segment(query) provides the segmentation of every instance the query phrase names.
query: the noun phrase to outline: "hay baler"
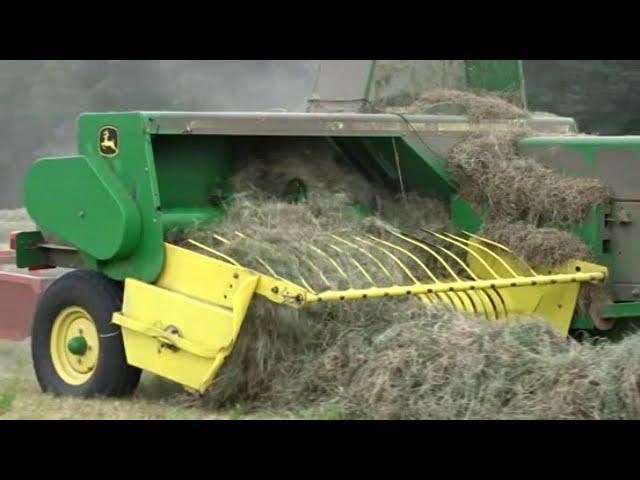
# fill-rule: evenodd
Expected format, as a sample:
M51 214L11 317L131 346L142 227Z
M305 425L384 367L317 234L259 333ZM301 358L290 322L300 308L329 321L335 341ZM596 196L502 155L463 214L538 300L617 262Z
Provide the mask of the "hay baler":
M442 158L468 131L507 128L514 120L471 123L464 114L403 115L372 113L369 108L376 89L376 61L332 62L322 62L316 89L306 113L204 113L162 112L92 113L78 117L78 155L38 159L29 169L24 186L24 204L39 230L12 234L16 267L34 269L63 268L72 270L54 279L5 272L0 278L1 318L7 337L18 339L31 335L34 368L42 389L71 395L127 395L135 389L144 369L202 393L212 382L239 335L249 305L256 295L293 309L321 302L361 301L388 296L410 296L496 320L519 314L538 314L563 333L602 324L602 319L622 319L639 315L640 282L633 267L633 216L638 195L633 193L633 165L640 150L640 139L566 137L577 129L573 119L538 114L519 122L553 135L522 140L521 147L553 167L577 175L596 176L617 190L613 208L598 207L574 230L592 247L599 264L574 260L552 271L525 264L506 247L476 235L484 217L457 194L458 188L448 176ZM279 144L320 138L369 178L384 182L391 190L413 191L442 198L450 205L452 222L459 233L429 232L435 242L425 241L409 232L391 231L392 239L335 237L335 244L313 246L317 256L308 262L323 263L342 272L341 261L358 262L358 258L390 258L406 272L405 284L372 284L365 288L314 290L301 278L283 278L264 261L262 269L250 269L210 246L193 241L193 251L168 243L167 232L224 221L226 204L233 195L230 183L239 154L246 146L266 138ZM523 93L521 66L517 61L465 61L467 87ZM575 313L580 285L586 282L607 282L616 302L605 306L597 319ZM5 293L30 277L30 301ZM434 274L425 259L439 263L447 275Z

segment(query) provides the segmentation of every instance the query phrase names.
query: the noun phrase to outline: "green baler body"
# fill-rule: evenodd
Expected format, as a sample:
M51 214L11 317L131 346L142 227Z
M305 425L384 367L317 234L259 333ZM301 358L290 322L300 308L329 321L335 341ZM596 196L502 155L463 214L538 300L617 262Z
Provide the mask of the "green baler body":
M424 115L283 113L194 113L134 112L83 114L78 121L78 156L43 158L32 164L25 182L25 204L30 215L45 234L52 234L75 249L85 267L101 271L117 281L129 277L152 283L160 273L164 262L163 244L168 231L223 219L225 202L233 195L228 180L235 170L239 150L244 145L265 139L292 140L322 138L371 177L383 178L392 190L399 187L398 163L406 189L438 196L450 202L452 222L458 229L476 232L482 225L482 212L477 212L457 194L457 187L447 174L442 157L471 128L478 128L462 116ZM602 178L615 192L612 210L598 206L574 231L590 245L600 263L610 268L610 288L617 303L604 307L608 317L640 317L640 310L635 300L640 291L640 267L634 254L636 233L633 221L640 196L633 191L640 161L640 137L609 138L560 136L577 129L572 119L543 115L526 120L530 127L558 132L558 136L526 138L519 147L556 169L576 175ZM22 267L42 263L42 255L33 255L34 247L54 252L57 247L43 244L41 235L26 235L18 243L18 264ZM118 133L118 153L106 155L100 152L101 133L108 126ZM589 328L593 325L588 317L575 316L574 328ZM512 122L494 121L478 127L491 130ZM49 260L48 264L66 265Z

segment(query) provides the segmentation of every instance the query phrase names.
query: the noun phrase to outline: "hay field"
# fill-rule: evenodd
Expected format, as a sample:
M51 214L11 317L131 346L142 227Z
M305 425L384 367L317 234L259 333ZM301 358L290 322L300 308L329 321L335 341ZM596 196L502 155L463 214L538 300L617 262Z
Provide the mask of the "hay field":
M640 334L634 333L615 345L597 337L578 340L558 335L538 318L512 318L513 322L492 322L405 297L351 302L318 304L301 310L275 306L258 298L252 303L237 344L210 391L202 398L191 397L169 382L147 375L134 398L123 400L97 400L63 399L39 393L31 371L27 344L0 344L0 418L199 418L548 419L640 419ZM439 201L424 197L398 198L329 161L328 151L306 145L301 149L270 151L260 156L234 180L236 193L224 225L171 234L169 240L188 247L188 238L211 245L257 271L266 260L282 276L306 282L313 288L348 288L353 279L366 280L352 264L343 279L329 265L316 276L303 260L310 253L304 242L328 243L334 234L343 237L385 235L389 227L405 229L418 226L447 230L446 208ZM513 247L526 259L559 262L589 253L579 241L557 229L538 226L539 220L565 224L581 217L590 206L606 201L606 193L595 179L576 181L517 156L514 144L525 132L514 131L503 135L471 135L460 143L447 160L450 174L462 184L461 192L471 201L487 197L491 210L484 234ZM494 116L521 117L527 113L502 101L443 92L420 98L416 108L426 108L435 103L454 100L466 107L473 120ZM292 176L309 186L308 201L299 204L279 198ZM362 222L346 214L354 204L375 204L375 214ZM406 283L402 271L391 262L379 268L394 284ZM550 200L533 204L530 200L543 184ZM7 213L7 225L23 222L18 212ZM357 257L368 272L377 270L365 257ZM539 183L524 181L533 176ZM383 277L366 279L378 283Z

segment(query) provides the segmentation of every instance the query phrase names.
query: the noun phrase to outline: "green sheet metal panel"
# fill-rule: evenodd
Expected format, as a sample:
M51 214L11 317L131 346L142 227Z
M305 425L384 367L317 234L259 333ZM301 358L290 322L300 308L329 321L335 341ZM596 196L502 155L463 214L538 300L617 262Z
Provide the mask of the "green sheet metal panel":
M149 120L145 114L134 113L95 113L79 115L78 124L78 147L79 153L102 163L117 175L125 189L138 206L140 217L140 233L138 242L126 258L101 260L91 255L84 255L85 262L91 267L102 271L112 278L120 280L128 277L132 277L143 281L153 281L159 274L164 262L163 239L164 235L161 217L161 204L150 136L143 134ZM107 126L117 130L118 146L116 153L105 156L100 148L101 130ZM110 228L105 223L102 228Z
M230 197L232 193L227 181L232 172L233 162L231 143L226 137L218 136L163 135L165 136L151 136L161 204L161 220L165 229L182 228L215 221L223 216L224 204Z
M610 206L595 209L580 226L575 227L573 231L582 237L589 245L596 255L597 260L609 267L613 293L620 289L615 284L640 284L640 258L637 254L637 239L640 234L640 225L635 218L640 214L636 213L640 207L640 136L622 137L600 137L580 136L578 137L538 137L523 139L520 143L520 150L550 167L573 176L599 179L611 191L612 201ZM625 296L616 294L617 300L634 300Z
M83 252L97 259L104 260L126 257L135 247L140 238L140 216L139 211L132 197L114 173L103 161L95 157L76 156L60 158L44 158L37 161L29 168L24 187L25 205L30 217L43 229L53 233L75 246Z

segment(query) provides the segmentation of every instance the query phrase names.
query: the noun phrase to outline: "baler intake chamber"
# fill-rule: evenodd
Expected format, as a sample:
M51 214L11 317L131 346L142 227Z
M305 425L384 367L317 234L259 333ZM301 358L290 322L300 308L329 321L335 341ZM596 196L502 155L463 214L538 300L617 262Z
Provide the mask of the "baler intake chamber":
M232 178L250 168L277 168L257 155L261 159L238 164L235 170L230 168L228 181L219 183L214 190L213 206L209 207L212 217L203 221L200 214L185 222L189 210L183 207L177 210L163 208L163 212L176 212L165 218L164 267L155 282L147 283L131 278L125 281L123 311L114 315L114 322L122 326L129 363L173 380L202 393L209 386L236 342L252 299L257 294L285 308L304 308L327 302L369 301L375 298L405 296L413 301L444 305L449 308L494 320L510 321L521 315L536 315L550 322L559 333L567 334L582 282L604 282L607 272L604 267L581 261L571 261L559 268L542 270L528 265L505 246L468 232L450 233L417 225L409 230L378 224L374 227L341 228L306 238L294 235L266 235L269 239L254 237L253 223L269 224L269 220L247 217L247 229L231 230L224 224L235 200L241 203L249 196L252 200L263 199L265 211L274 208L273 215L286 214L287 210L276 211L278 205L294 205L314 210L313 191L301 178L266 174L254 176L256 193L238 189ZM344 217L366 223L372 205L362 204L355 190ZM169 176L159 173L161 195L171 203L185 200L170 189ZM359 173L378 188L376 170ZM328 164L310 163L306 169L329 168ZM394 194L398 193L398 186L392 182L385 184ZM261 242L273 241L276 236L279 240L266 249ZM161 172L169 169L160 162L156 168ZM244 252L241 259L232 252ZM275 260L267 255L275 251ZM175 222L179 214L184 221Z

